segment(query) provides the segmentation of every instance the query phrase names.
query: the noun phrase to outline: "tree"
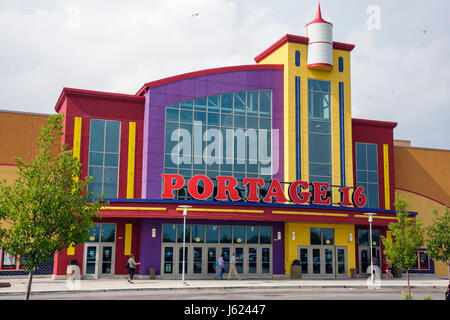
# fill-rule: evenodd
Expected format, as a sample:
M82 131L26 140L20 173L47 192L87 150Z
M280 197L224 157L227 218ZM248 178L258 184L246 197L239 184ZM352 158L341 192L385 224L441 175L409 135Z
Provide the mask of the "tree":
M87 188L93 178L80 179L81 165L76 157L73 157L71 150L67 150L67 145L62 145L61 141L63 124L62 125L63 114L49 116L46 124L42 126L40 134L37 140L37 156L28 164L24 164L19 158L15 159L17 166L17 176L12 186L6 186L4 180L0 184L0 220L4 221L7 228L0 227L0 246L11 255L18 256L25 269L29 273L27 289L24 299L29 300L34 269L41 263L52 261L56 252L68 247L77 245L86 241L90 229L93 225L92 218L97 217L101 206L102 199L89 200L94 196Z
M433 223L426 228L427 235L426 238L426 245L428 249L427 251L432 259L446 263L448 268L448 277L450 283L450 211L448 207L446 207L443 215L438 217L437 210L433 211L435 217L433 219Z
M408 218L408 213L405 211L408 205L406 200L399 195L396 195L395 206L397 213L397 222L389 224L388 228L391 232L393 238L389 239L382 236L382 240L385 247L384 253L388 262L406 271L408 287L408 296L411 300L411 295L409 275L409 270L417 260L417 250L424 245L424 229L422 223L414 218Z

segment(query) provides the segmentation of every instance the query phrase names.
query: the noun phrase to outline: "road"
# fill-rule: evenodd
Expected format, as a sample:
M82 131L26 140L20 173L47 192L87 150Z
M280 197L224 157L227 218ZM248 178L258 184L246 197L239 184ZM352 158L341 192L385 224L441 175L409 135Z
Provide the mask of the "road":
M196 289L190 290L168 290L118 291L86 293L73 292L53 294L49 293L31 295L31 300L166 300L265 300L401 300L403 296L400 289L395 289L391 288L371 290L364 288L322 288L300 289L244 289L220 289L210 290L204 289L200 290ZM414 288L412 291L415 300L423 300L425 296L430 296L434 300L444 300L444 293L445 289L423 288ZM19 300L23 299L23 295L7 295L0 297L1 300Z

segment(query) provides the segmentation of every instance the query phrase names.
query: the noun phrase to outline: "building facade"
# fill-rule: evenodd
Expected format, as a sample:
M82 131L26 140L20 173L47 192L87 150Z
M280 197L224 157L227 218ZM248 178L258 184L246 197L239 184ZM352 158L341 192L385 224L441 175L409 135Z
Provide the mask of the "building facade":
M206 69L149 82L133 95L64 88L55 106L56 112L65 114L63 140L82 164L82 177L95 177L89 189L96 195L104 195L110 204L102 208L87 242L55 253L53 277L64 277L70 260L76 259L85 278L118 277L127 275L126 263L131 253L139 263L137 274L147 277L151 267L161 279L180 278L184 259L186 278L212 278L215 274L215 261L223 253L227 273L231 254L236 253L237 271L247 278L289 277L292 265L297 259L305 278L348 278L354 270L365 275L370 263L370 246L376 264L384 271L385 260L381 236L390 237L387 227L396 217L393 205L396 182L393 131L398 123L351 118L351 53L355 45L333 41L333 25L322 18L319 6L316 18L306 25L306 37L287 34L254 58L256 64ZM189 205L185 229L181 205ZM370 234L367 212L375 213Z

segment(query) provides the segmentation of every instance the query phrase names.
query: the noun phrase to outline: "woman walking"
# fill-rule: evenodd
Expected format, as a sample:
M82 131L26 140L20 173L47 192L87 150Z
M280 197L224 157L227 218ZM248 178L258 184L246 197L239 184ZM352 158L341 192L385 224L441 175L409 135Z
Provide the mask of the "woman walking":
M218 270L216 274L215 279L219 276L220 276L221 281L222 279L224 263L224 254L221 254L221 255L216 263L217 269Z
M136 266L140 264L140 263L135 261L134 256L135 255L131 254L127 264L129 272L129 277L128 282L132 284L134 283L133 281L134 275L136 268Z

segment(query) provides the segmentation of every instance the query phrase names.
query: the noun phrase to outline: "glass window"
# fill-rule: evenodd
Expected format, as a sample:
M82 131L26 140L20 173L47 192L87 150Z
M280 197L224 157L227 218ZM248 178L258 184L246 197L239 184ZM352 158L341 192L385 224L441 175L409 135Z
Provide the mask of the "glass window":
M176 234L176 225L174 224L163 224L163 234L162 236L163 240L161 241L166 242L174 243L175 242Z
M270 116L271 114L271 91L269 90L261 90L260 93L260 115L263 116Z
M177 242L179 243L183 243L183 239L184 225L179 224L178 226L177 224ZM190 242L190 225L186 225L185 232L185 242L188 243Z
M169 273L169 274L173 273L173 247L165 247L164 250L164 273Z
M260 227L260 243L263 244L271 244L272 242L272 228L270 227Z
M221 113L232 113L233 103L233 94L231 93L227 94L225 94L221 95Z
M99 242L100 236L100 224L96 224L90 229L88 237L88 242Z
M115 242L115 235L116 225L114 224L101 224L101 242Z
M246 109L246 92L237 92L235 93L234 94L234 112L237 113L245 113Z
M12 255L6 252L6 250L1 250L3 251L2 264L2 269L16 269L16 256L14 255Z
M428 270L430 269L429 264L429 258L427 253L422 251L420 252L419 253L419 261L420 269L423 270Z
M358 233L358 241L359 245L368 245L369 243L369 231L367 230L359 230Z
M247 226L247 243L250 244L258 244L258 227L254 226Z
M205 111L206 109L206 104L207 102L205 97L197 99L194 100L194 110L197 111L202 110L200 111Z
M233 229L233 243L242 244L245 242L245 227L243 226L234 226Z
M218 95L214 96L210 96L207 98L208 102L208 111L217 112L219 112L220 106L220 96Z
M203 243L204 241L204 226L202 225L193 225L192 228L192 242L195 243Z
M295 64L297 67L300 66L300 51L296 50L295 53Z
M181 102L180 105L180 109L189 110L191 110L193 107L193 102L192 100L188 100L188 101Z
M218 243L218 233L219 227L214 225L207 225L206 228L206 242L209 243Z
M334 229L330 228L323 228L322 231L322 239L323 237L322 244L325 245L334 245Z
M310 244L313 245L320 245L322 244L321 239L321 235L320 228L311 228L310 231Z
M338 66L339 72L343 72L344 67L343 63L344 65L343 59L344 58L340 57L338 59Z
M93 183L89 186L89 190L93 192L95 196L103 195L107 198L116 198L118 190L118 173L119 159L120 137L120 122L116 121L95 119L91 119L90 124L89 162L88 169L88 174L94 178Z
M232 243L232 227L230 226L220 226L220 243Z
M372 208L379 208L378 183L378 153L376 144L361 143L357 142L356 144L356 174L357 186L362 186L365 190L364 192L367 197L367 201L365 207Z

